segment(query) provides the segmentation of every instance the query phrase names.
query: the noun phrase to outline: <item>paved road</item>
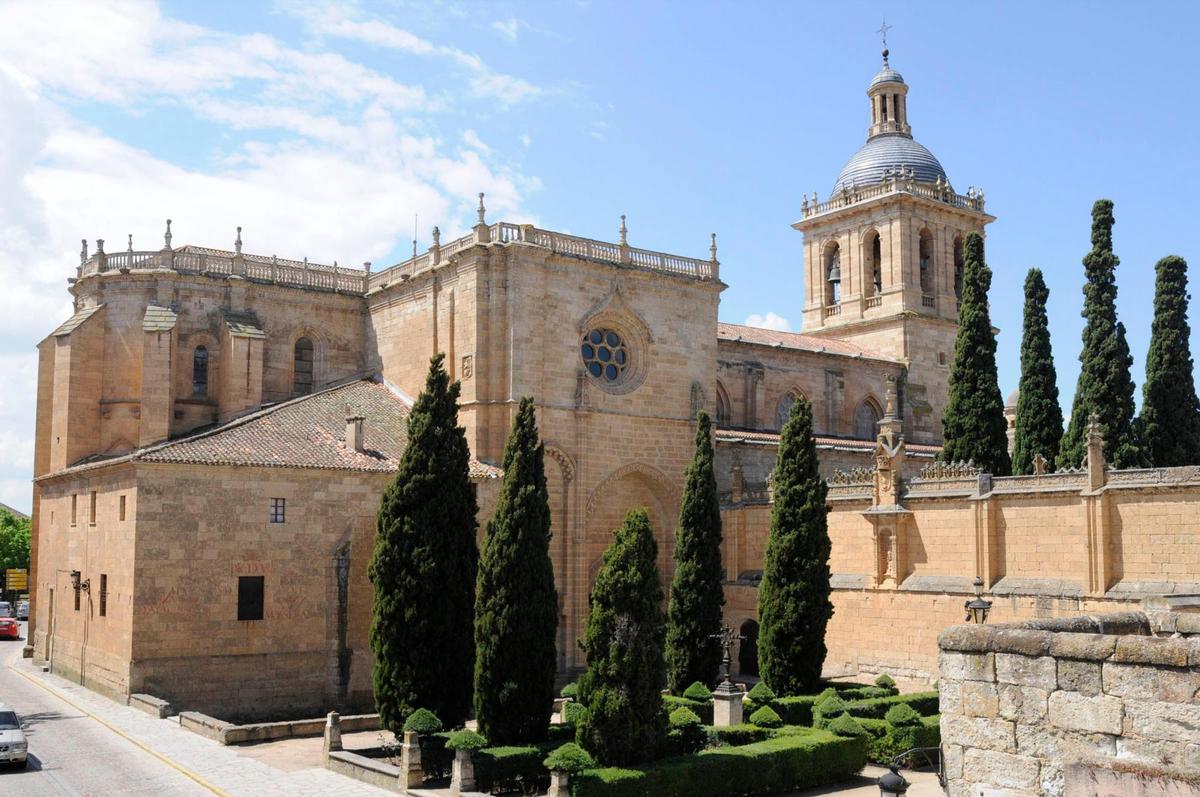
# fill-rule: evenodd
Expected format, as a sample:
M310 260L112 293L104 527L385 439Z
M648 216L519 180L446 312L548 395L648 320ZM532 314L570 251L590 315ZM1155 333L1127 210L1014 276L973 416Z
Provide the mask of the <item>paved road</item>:
M18 641L0 640L0 701L11 705L22 718L29 743L29 764L26 771L0 771L0 794L24 797L55 797L61 795L205 795L212 797L212 793L173 768L8 667L7 663L26 644L23 638Z

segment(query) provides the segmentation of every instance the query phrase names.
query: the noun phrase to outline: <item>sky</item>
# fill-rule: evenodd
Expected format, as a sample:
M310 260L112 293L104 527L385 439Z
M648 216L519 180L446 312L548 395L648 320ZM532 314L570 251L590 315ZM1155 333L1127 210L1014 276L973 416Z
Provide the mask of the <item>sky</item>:
M801 331L803 237L791 228L804 194L827 196L842 165L864 141L870 113L865 90L880 65L878 29L886 13L892 64L906 79L913 135L939 158L957 191L983 187L993 222L987 238L1001 390L1006 395L1018 385L1023 276L1032 265L1045 271L1060 392L1068 411L1078 371L1082 269L1094 199L1115 201L1120 317L1127 327L1139 397L1152 313L1154 262L1171 253L1200 264L1195 207L1200 109L1194 85L1200 3L1007 3L513 2L299 0L182 2L37 0L0 3L0 404L0 500L25 511L30 507L37 343L71 312L66 280L75 271L81 239L106 239L108 250L159 248L166 217L173 220L174 243L230 248L240 224L246 251L321 262L392 264L411 251L414 228L422 252L436 224L447 241L473 224L477 193L485 191L489 217L613 241L625 213L631 246L707 258L710 232L717 233L724 282L720 319Z

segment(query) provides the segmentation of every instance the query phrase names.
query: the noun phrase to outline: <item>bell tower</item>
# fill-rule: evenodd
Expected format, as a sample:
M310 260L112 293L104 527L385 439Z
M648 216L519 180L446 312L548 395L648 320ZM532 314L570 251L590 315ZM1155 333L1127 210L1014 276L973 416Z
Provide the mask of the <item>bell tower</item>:
M885 43L882 66L867 88L870 110L867 142L847 161L824 202L816 192L802 199L802 218L791 226L804 234L805 292L803 331L807 334L842 339L904 361L909 371L901 394L907 438L913 442L941 443L941 419L947 395L949 364L953 354L962 284L962 244L968 232L980 232L995 218L985 213L983 192L974 188L958 195L938 159L913 137L907 107L908 86L890 64Z

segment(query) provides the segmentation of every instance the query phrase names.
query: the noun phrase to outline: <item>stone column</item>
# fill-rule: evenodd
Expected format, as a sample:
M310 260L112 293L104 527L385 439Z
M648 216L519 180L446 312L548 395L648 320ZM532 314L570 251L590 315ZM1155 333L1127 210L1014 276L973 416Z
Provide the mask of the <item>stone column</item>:
M323 756L327 761L331 751L342 751L342 747L340 723L340 715L335 711L331 711L327 716L327 721L324 729L323 742Z
M401 794L409 795L409 789L421 787L423 780L423 774L418 734L407 730L403 735L403 741L401 747L401 764L398 779Z
M464 749L457 749L452 764L452 774L450 788L450 797L461 797L462 794L475 791L476 785L474 774L472 752Z
M549 790L546 797L570 797L570 775L565 772L553 770L550 773L550 783Z
M730 683L728 690L722 683L713 694L713 707L714 727L726 727L743 724L743 704L744 694Z

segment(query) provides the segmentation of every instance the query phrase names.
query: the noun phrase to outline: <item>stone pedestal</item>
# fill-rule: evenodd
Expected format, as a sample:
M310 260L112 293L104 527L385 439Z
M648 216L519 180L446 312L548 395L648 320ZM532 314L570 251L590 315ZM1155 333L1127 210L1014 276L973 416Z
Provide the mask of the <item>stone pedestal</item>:
M331 711L327 716L327 721L325 725L323 737L323 756L327 759L331 751L339 751L343 749L342 747L340 723L340 716L336 711Z
M476 791L476 784L474 774L472 753L468 750L459 749L455 751L455 756L452 763L452 774L450 788L450 797L461 797L464 793Z
M419 788L423 781L423 774L418 736L415 732L407 731L403 735L403 741L401 747L401 764L398 779L401 794L408 794L410 788Z
M733 688L725 689L726 684L722 684L713 694L713 724L717 727L726 727L743 724L743 705L744 693Z
M550 771L550 786L546 797L570 797L570 775L564 771Z

